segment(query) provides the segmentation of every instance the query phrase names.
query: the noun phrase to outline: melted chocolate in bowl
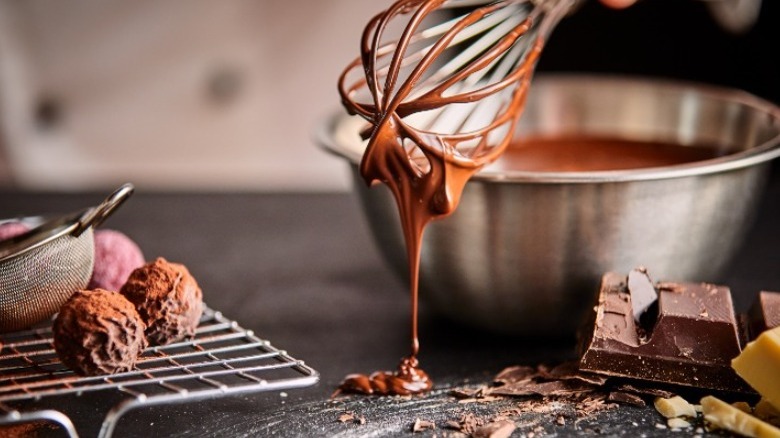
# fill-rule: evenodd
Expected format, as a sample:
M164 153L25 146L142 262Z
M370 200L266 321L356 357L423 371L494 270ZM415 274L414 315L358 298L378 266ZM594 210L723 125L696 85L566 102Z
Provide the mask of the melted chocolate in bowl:
M666 143L609 138L569 136L567 137L532 137L513 142L496 162L486 168L492 171L566 172L627 170L678 165L711 159L727 155L728 152L715 147L701 146L685 146Z
M717 280L741 245L762 198L772 159L780 157L780 107L737 90L655 79L592 75L550 75L535 77L516 133L521 144L538 139L628 139L653 144L680 144L716 148L710 159L668 166L607 171L549 171L497 170L487 165L466 187L456 213L427 226L423 246L420 292L433 312L490 332L546 338L572 338L579 325L584 303L589 302L604 272L625 272L643 264L660 279ZM364 123L359 118L335 114L322 121L317 134L321 146L349 162L359 202L381 255L398 275L408 279L408 265L395 202L389 191L365 187L357 168L366 146L359 136Z

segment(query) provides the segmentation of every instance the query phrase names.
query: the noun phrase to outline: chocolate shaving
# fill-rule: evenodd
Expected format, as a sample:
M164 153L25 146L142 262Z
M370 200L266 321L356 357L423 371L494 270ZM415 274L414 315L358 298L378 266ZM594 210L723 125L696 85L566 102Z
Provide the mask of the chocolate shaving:
M628 384L622 384L614 388L615 390L621 392L625 392L637 395L646 395L655 397L670 398L677 394L663 389L640 386L636 386Z
M485 392L487 388L485 387L481 387L475 389L463 388L459 388L453 389L448 393L452 396L458 399L476 399L485 397L486 393Z
M578 367L578 362L573 361L563 363L551 368L545 365L540 365L535 368L528 366L515 366L509 367L503 370L494 378L494 382L499 385L520 384L524 384L536 381L547 381L574 380L593 385L600 386L606 383L608 376L599 375L580 371Z
M574 380L554 380L546 382L521 382L505 385L491 390L491 394L515 396L540 395L542 396L569 395L593 391L596 387L587 383Z
M485 424L485 420L477 416L472 413L465 413L456 421L447 421L447 427L451 429L456 430L469 435L473 434L477 429Z
M607 376L584 372L579 370L579 363L576 361L569 361L556 366L548 371L540 365L540 372L541 376L547 379L576 380L598 386L604 385L608 379Z
M607 400L608 401L631 405L639 407L643 407L647 405L642 398L637 395L625 392L614 391L609 393Z
M529 380L539 375L538 369L528 366L513 366L503 369L494 379L494 383L501 384L514 383Z
M575 408L578 418L587 417L595 413L616 407L616 405L612 403L605 403L606 396L603 394L596 394L592 396L588 396L576 403Z

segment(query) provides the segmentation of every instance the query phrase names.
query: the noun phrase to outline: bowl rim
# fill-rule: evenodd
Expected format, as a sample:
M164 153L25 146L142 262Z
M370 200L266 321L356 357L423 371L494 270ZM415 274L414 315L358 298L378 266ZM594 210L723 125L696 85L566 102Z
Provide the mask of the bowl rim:
M483 170L472 176L472 181L478 181L498 183L598 183L669 179L719 173L748 167L767 162L780 156L780 132L775 136L749 149L715 158L677 165L637 169L600 171L567 172L507 171ZM549 83L559 83L587 81L591 83L612 84L619 82L621 86L634 85L648 86L671 92L693 91L711 98L740 104L754 109L772 118L776 123L780 124L780 107L762 98L738 89L689 81L651 77L601 74L544 73L537 75L534 81ZM343 109L332 111L320 120L315 127L314 136L316 143L327 152L345 158L353 164L358 164L362 158L362 154L339 144L334 133L341 122L350 117Z

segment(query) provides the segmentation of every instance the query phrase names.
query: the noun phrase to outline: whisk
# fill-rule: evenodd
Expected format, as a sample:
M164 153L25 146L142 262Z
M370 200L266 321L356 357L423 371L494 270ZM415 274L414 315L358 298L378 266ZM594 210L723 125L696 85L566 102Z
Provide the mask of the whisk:
M472 173L497 158L510 141L523 104L535 65L547 35L577 0L504 0L489 2L458 0L400 0L370 21L362 36L361 56L350 64L339 79L339 89L344 105L350 112L366 119L370 124L362 133L364 139L371 137L361 165L361 172L368 183L392 180L402 173L419 182L416 186L439 187L420 194L420 202L430 203L431 211L439 215L449 214L457 205L462 187ZM441 19L446 13L454 13L455 18Z
M400 384L399 394L424 391L431 388L432 382L418 366L417 356L419 349L417 317L420 260L422 237L426 223L455 211L466 182L481 167L497 158L510 142L526 96L531 76L545 40L554 26L576 0L500 0L487 3L459 0L400 0L368 22L361 39L361 56L350 64L339 79L339 89L345 108L369 121L369 126L360 133L369 140L360 165L361 174L368 184L383 182L390 188L398 207L408 257L412 313L411 354L403 359L397 372L350 376L342 384L341 389L370 393L374 387L385 387L388 379ZM455 18L442 20L435 16L456 10ZM393 25L402 25L393 38Z

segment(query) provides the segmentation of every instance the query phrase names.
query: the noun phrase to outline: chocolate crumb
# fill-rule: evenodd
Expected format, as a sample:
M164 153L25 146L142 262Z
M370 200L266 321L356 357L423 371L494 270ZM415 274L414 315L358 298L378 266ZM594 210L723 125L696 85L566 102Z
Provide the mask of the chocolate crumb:
M361 415L357 415L355 412L347 411L340 414L337 421L341 423L352 423L362 425L366 423L365 417Z
M472 435L477 429L485 424L485 420L477 416L472 413L463 413L457 421L448 422L448 426L452 427L453 429L469 435Z
M460 431L461 429L461 424L458 422L454 420L447 420L445 423L444 428Z
M565 425L565 417L562 415L558 415L555 420L558 425L563 426Z
M501 420L478 427L471 435L474 438L508 438L516 428L515 424L511 421L507 420Z
M344 423L353 421L355 419L354 414L349 412L346 412L339 415L338 420L339 422Z
M447 420L444 424L444 428L447 429L460 431L460 423L454 420Z
M0 426L0 437L27 437L50 436L52 431L56 431L60 428L54 424L47 421L31 421L33 422L18 423Z
M418 418L416 418L412 426L412 432L417 433L427 430L432 430L436 429L435 423L427 420L423 420Z

